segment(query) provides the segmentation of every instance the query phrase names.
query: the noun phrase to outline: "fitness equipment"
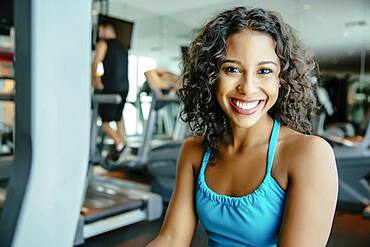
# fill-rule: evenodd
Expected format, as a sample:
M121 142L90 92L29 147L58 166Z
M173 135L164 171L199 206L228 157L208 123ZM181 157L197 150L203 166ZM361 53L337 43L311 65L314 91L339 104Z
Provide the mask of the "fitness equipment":
M165 95L159 96L153 93L148 120L146 122L144 130L144 136L137 148L137 151L118 160L117 162L107 161L102 163L103 167L108 170L123 170L131 172L139 172L147 177L151 182L151 187L152 191L161 195L164 201L169 201L173 187L175 178L177 158L186 132L186 126L178 117L172 139L157 140L153 140L153 135L155 127L155 122L159 111L164 107L171 103L180 104L176 95Z
M90 64L91 60L89 43L91 20L91 1L77 2L69 0L51 6L30 1L26 2L14 0L15 31L15 58L16 93L15 146L14 159L11 166L11 176L7 185L7 192L0 221L0 246L71 246L74 240L86 176L88 159L89 131L86 127L89 123L90 113L89 76L91 68ZM63 7L70 14L68 18L60 12L52 10ZM46 33L41 31L47 29L49 20L53 20L53 28ZM66 31L72 36L73 40L65 40ZM73 54L65 51L74 50ZM53 49L56 47L63 47L63 49Z
M370 170L370 123L369 121L364 140L360 143L354 144L350 146L346 145L347 142L342 142L341 145L334 145L333 148L335 155L338 169L339 179L339 183L340 187L338 199L339 202L357 204L359 203L369 207L370 203L369 197L370 195L370 191L366 187L361 184L363 178Z
M319 115L314 126L314 132L319 135L323 136L327 136L328 138L335 137L343 138L347 136L352 136L355 134L355 130L352 124L344 122L338 123L331 123L327 126L324 127L326 118L326 116L333 116L334 112L333 106L330 100L330 98L326 89L322 87L317 87L317 94L319 101L323 105L324 109Z
M1 213L1 209L6 197L6 187L11 174L12 163L14 158L12 152L8 152L6 153L2 152L0 156L0 211ZM0 101L10 101L14 102L14 93L0 93ZM8 77L5 79L14 79L12 78L8 78ZM0 79L4 79L4 77L1 77ZM3 142L3 138L1 141ZM3 136L2 134L1 137ZM13 139L12 142L13 144Z
M161 108L156 115L155 126L153 133L152 139L157 139L161 140L168 139L173 139L174 132L176 128L176 124L177 114L180 103L178 101L169 104ZM148 81L145 81L136 96L136 100L130 103L135 107L137 116L137 124L138 128L143 128L145 132L144 126L149 118L144 116L144 109L150 108L152 99L152 92L150 87ZM130 143L131 147L133 142L137 146L141 144L141 138L139 134L135 136L130 136Z
M317 133L327 140L332 145L335 154L339 177L339 187L340 185L338 200L340 202L354 204L362 204L366 206L370 204L369 195L369 191L364 188L361 184L361 180L370 170L370 122L368 123L365 135L361 142L358 142L351 140L339 135L333 135L333 131L327 131L323 128L326 114L333 114L333 107L327 93L324 88L319 88L318 95L319 100L324 107L325 111L321 113L317 130ZM345 131L343 129L343 136ZM338 134L341 131L337 131Z
M75 246L84 243L84 239L131 224L144 220L152 221L161 217L163 209L162 198L158 195L149 191L149 187L141 184L125 181L109 177L99 176L95 176L92 171L92 164L104 162L104 160L99 154L96 149L97 119L98 104L103 103L119 104L122 101L120 95L110 94L103 94L99 95L95 94L92 98L92 114L91 129L90 158L88 176L88 181L84 203L83 203L75 240Z

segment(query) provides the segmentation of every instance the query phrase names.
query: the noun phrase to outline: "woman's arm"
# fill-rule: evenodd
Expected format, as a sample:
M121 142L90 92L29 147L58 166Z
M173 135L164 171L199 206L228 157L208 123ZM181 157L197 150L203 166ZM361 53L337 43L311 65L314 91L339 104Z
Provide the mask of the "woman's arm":
M332 149L328 143L319 137L313 136L303 136L300 140L293 143L291 150L284 153L284 160L288 160L288 190L283 219L278 242L278 246L289 247L322 247L326 246L330 233L336 206L338 187L338 182L335 158Z
M167 210L163 225L159 234L147 247L186 246L190 246L191 240L196 228L198 219L196 214L194 196L196 183L196 179L193 170L193 163L199 159L199 165L201 162L201 157L202 155L200 142L193 138L188 138L184 142L178 163L176 181L174 191L172 195L171 201Z

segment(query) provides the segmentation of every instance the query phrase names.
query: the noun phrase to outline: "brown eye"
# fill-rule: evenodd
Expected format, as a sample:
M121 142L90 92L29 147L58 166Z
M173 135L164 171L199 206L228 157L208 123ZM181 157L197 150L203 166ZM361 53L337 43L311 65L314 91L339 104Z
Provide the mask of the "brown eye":
M272 70L268 68L262 68L264 69L260 69L258 72L258 74L263 74L264 75L272 73Z
M230 73L241 73L240 69L235 67L229 66L225 68L224 71Z

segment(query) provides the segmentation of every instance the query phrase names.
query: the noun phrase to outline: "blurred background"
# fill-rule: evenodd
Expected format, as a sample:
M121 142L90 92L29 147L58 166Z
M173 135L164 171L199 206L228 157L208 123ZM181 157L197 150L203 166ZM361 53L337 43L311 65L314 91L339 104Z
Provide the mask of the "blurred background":
M119 41L128 51L128 72L129 92L123 112L127 149L116 161L106 160L114 142L102 129L102 122L97 113L98 105L105 103L115 104L123 99L114 95L97 96L96 91L89 89L87 98L76 99L75 104L87 104L89 115L84 127L89 128L86 161L78 173L73 167L63 170L66 176L79 176L80 190L76 192L76 200L69 199L77 211L71 219L72 224L68 233L70 245L95 246L143 246L157 235L173 188L177 157L182 141L190 132L179 119L180 104L175 94L165 101L154 93L153 85L145 72L160 68L180 77L183 60L188 47L203 25L214 15L226 9L238 6L261 7L276 11L297 31L300 38L312 51L319 66L319 75L311 78L318 88L317 97L322 109L312 118L313 132L327 140L333 147L337 161L340 184L337 212L328 246L370 246L370 30L370 0L282 0L246 0L242 1L224 0L183 1L159 0L94 0L74 5L73 1L65 1L65 5L32 1L3 0L0 6L0 166L0 201L3 206L0 229L6 238L5 246L19 237L32 238L31 229L24 235L16 235L22 209L26 207L22 200L32 183L19 184L31 175L21 170L33 171L32 161L29 165L16 165L16 148L22 145L22 138L16 134L24 132L18 122L25 123L26 109L16 105L29 96L16 95L20 91L27 93L35 92L24 86L27 78L18 79L19 75L27 75L23 57L27 57L29 69L40 66L40 73L46 72L39 63L32 63L33 55L26 52L27 48L38 48L37 43L48 42L49 35L55 35L56 44L42 47L52 55L44 57L43 62L58 61L55 67L65 69L57 88L77 72L69 73L68 62L81 56L86 58L85 65L92 62L95 55L96 43L99 39L98 26L103 20L110 21L115 27ZM71 48L68 58L54 51L64 47L75 39L83 48L83 55ZM206 246L207 240L204 230L199 225L191 246ZM80 140L78 135L71 135L63 145L69 145ZM133 187L142 194L139 199L129 193ZM67 122L75 118L73 114L60 117ZM86 87L90 88L90 74L85 73ZM44 89L53 93L53 85L45 84ZM67 99L71 93L61 93L59 97ZM166 94L172 88L162 87L162 93ZM34 107L31 103L32 99L22 103ZM30 128L30 136L41 132L35 132ZM75 62L75 69L84 64ZM44 176L55 166L49 166ZM38 240L42 247L47 241ZM11 207L18 209L9 214ZM56 230L63 225L54 224ZM13 197L8 197L9 192L15 193ZM118 128L113 122L111 128ZM77 30L85 30L80 35Z

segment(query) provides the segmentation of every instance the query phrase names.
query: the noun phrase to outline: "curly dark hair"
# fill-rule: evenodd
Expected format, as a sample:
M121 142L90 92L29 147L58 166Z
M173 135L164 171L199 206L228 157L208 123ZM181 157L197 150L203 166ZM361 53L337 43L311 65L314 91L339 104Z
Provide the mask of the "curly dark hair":
M188 123L193 133L199 136L204 136L204 144L215 149L228 132L229 123L227 117L216 100L215 87L219 74L220 67L226 56L227 45L226 41L229 35L248 29L265 33L272 37L276 43L275 51L281 62L281 70L279 77L281 85L278 100L268 113L272 117L278 119L282 124L302 133L311 134L310 114L317 109L315 93L315 86L310 79L317 67L310 51L297 37L292 27L285 23L280 15L272 11L258 8L237 7L219 14L208 22L202 29L191 45L183 66L183 84L178 93L185 106L181 114L182 120Z

